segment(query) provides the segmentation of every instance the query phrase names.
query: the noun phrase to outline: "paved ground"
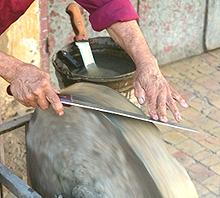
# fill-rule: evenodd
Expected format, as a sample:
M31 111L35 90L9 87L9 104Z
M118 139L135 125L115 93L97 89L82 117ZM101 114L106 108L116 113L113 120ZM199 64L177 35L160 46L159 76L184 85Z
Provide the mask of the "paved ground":
M172 154L186 169L190 175L196 187L201 198L220 198L220 49L212 52L171 64L167 65L162 68L162 71L169 81L173 83L178 90L181 91L188 101L190 106L187 110L181 109L183 118L182 124L199 130L199 134L190 133L174 130L164 127L160 127L163 139L167 144L168 149Z
M181 109L183 119L182 124L197 129L200 133L196 134L184 132L164 127L160 127L164 141L166 142L169 150L176 159L185 167L192 179L198 191L200 198L220 198L220 49L214 51L164 66L162 71L169 81L180 91L181 91L187 100L190 106L187 110Z

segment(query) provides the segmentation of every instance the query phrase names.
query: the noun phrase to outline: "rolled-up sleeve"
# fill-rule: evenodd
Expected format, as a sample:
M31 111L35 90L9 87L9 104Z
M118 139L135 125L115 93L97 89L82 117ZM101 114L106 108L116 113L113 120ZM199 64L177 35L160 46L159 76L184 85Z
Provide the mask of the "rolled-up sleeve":
M123 22L132 20L136 20L138 19L138 15L133 6L130 0L91 0L87 1L83 0L76 0L77 4L78 3L90 13L89 19L94 30L99 31L100 31L109 27L113 24L117 22Z
M22 15L24 14L24 13L32 3L35 0L0 0L0 35L14 22Z

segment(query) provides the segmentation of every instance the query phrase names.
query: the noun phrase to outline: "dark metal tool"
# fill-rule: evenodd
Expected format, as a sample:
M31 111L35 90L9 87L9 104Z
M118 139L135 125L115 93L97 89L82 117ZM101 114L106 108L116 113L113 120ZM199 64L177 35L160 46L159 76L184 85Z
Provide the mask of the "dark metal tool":
M194 129L193 129L183 126L174 123L168 122L162 122L158 120L154 120L149 117L145 115L138 114L126 111L125 111L111 107L108 107L99 105L92 103L79 100L75 99L71 96L60 96L60 97L62 104L67 105L74 106L91 110L99 111L104 113L108 113L111 114L125 117L142 121L146 122L150 122L156 124L174 128L192 132L197 133L198 133L198 131Z
M104 113L108 113L111 114L125 117L142 121L149 122L160 125L174 128L192 132L197 133L198 133L198 131L194 129L189 128L184 126L169 122L162 122L158 120L154 120L149 117L145 115L138 114L131 112L125 111L111 107L109 107L103 106L88 102L78 100L73 98L73 96L63 96L61 95L59 96L62 104L68 106L74 106L91 110L99 111ZM7 88L7 93L12 96L12 94L10 88L10 84Z

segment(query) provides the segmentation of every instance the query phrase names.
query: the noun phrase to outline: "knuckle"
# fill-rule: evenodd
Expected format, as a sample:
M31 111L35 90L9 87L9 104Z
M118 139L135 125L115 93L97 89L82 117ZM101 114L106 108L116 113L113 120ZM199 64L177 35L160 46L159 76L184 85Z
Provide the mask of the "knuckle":
M33 95L31 94L27 94L26 97L27 102L30 101L34 100L33 99Z
M174 110L174 114L177 116L181 115L180 114L180 113L177 109L175 112Z
M63 112L63 107L55 107L54 110L58 113Z
M31 105L28 101L24 100L26 101L21 102L24 106L29 107L31 107Z
M35 89L33 92L35 95L40 95L42 91L40 88Z
M175 101L171 98L169 98L167 102L169 106L176 106L176 105Z
M166 103L165 103L162 101L158 103L158 107L161 109L167 108L166 107Z
M55 104L55 108L58 110L63 110L63 104L62 106L61 102L56 102Z
M163 104L159 106L158 105L158 110L161 114L162 113L166 112L166 108L167 106Z
M150 110L148 111L149 115L152 115L150 116L155 115L156 115L156 111L152 110Z
M156 107L155 102L151 101L148 101L148 105L149 109L156 109Z
M38 106L36 105L38 104L34 103L30 105L35 108Z
M171 108L171 112L174 114L179 114L179 112L177 108L173 108L172 110Z
M45 78L43 80L42 78L41 85L43 87L47 87L49 84L49 80Z
M46 104L44 104L39 107L44 110L48 109L48 105Z
M37 106L36 102L32 101L30 101L28 102L29 106L29 107L33 107L36 108Z
M59 99L56 98L58 97L52 96L50 98L49 96L50 103L54 105L54 106L58 108L59 107L61 103L60 103Z
M150 103L154 103L155 99L156 101L157 96L154 94L150 94L148 91L147 96L149 104Z
M50 99L50 103L53 105L54 109L61 110L59 109L63 109L63 106L58 97L58 96L54 97L49 97Z
M158 109L158 115L161 116L166 116L166 110Z
M151 117L152 118L157 115L156 113L152 113L148 112L150 118Z

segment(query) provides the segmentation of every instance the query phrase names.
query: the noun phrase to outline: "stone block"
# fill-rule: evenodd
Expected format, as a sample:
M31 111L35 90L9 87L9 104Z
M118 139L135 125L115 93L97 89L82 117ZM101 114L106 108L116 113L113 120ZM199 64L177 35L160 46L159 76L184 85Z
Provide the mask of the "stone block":
M211 169L212 170L218 174L219 176L220 174L220 163L215 165L214 165L210 167Z
M193 164L189 169L189 171L188 171L192 179L197 180L195 181L199 182L203 181L212 176L216 174L215 173L207 168L207 167L202 165L198 163L197 164Z
M205 147L202 146L196 142L192 140L189 139L185 141L180 144L176 145L177 148L183 151L189 155L192 156L206 149L205 148Z
M164 140L170 143L176 145L174 144L178 144L188 139L188 138L181 133L174 131L176 132L172 131L174 132L169 132L164 134L163 137Z
M193 156L195 160L196 159L198 161L200 161L204 160L209 157L212 153L212 152L208 150L203 150L205 151L200 152L197 154Z
M168 1L160 0L156 1L152 0L140 0L139 6L140 26L149 44L151 49L158 59L160 64L163 64L198 54L200 54L203 50L203 36L204 20L206 1L202 0L181 0L177 1L173 0L166 0Z
M218 198L219 196L213 193L210 192L206 194L201 196L200 198Z
M207 186L205 187L207 188L212 192L218 195L219 195L220 178L220 176L216 175L214 175L212 176L207 179L203 181L201 181L203 185Z
M194 184L198 193L200 198L205 195L209 193L210 193L209 190L202 185L198 182L197 181L193 181Z
M209 0L208 9L207 23L206 36L206 46L208 50L213 50L211 49L219 48L220 46L220 13L219 15L220 7L220 1L218 0Z
M219 165L220 161L220 157L216 154L210 154L212 155L208 156L209 157L201 161L201 163L208 167L211 166L213 166L213 168L210 168L214 171L220 173L220 165L219 167L220 163Z
M181 164L186 168L190 167L192 164L195 164L195 160L191 157L185 153L181 151L178 151L172 154L180 163Z
M212 152L216 152L220 150L220 138L217 138L213 136L210 137L202 140L197 141L199 142L198 143L207 149L211 150Z

